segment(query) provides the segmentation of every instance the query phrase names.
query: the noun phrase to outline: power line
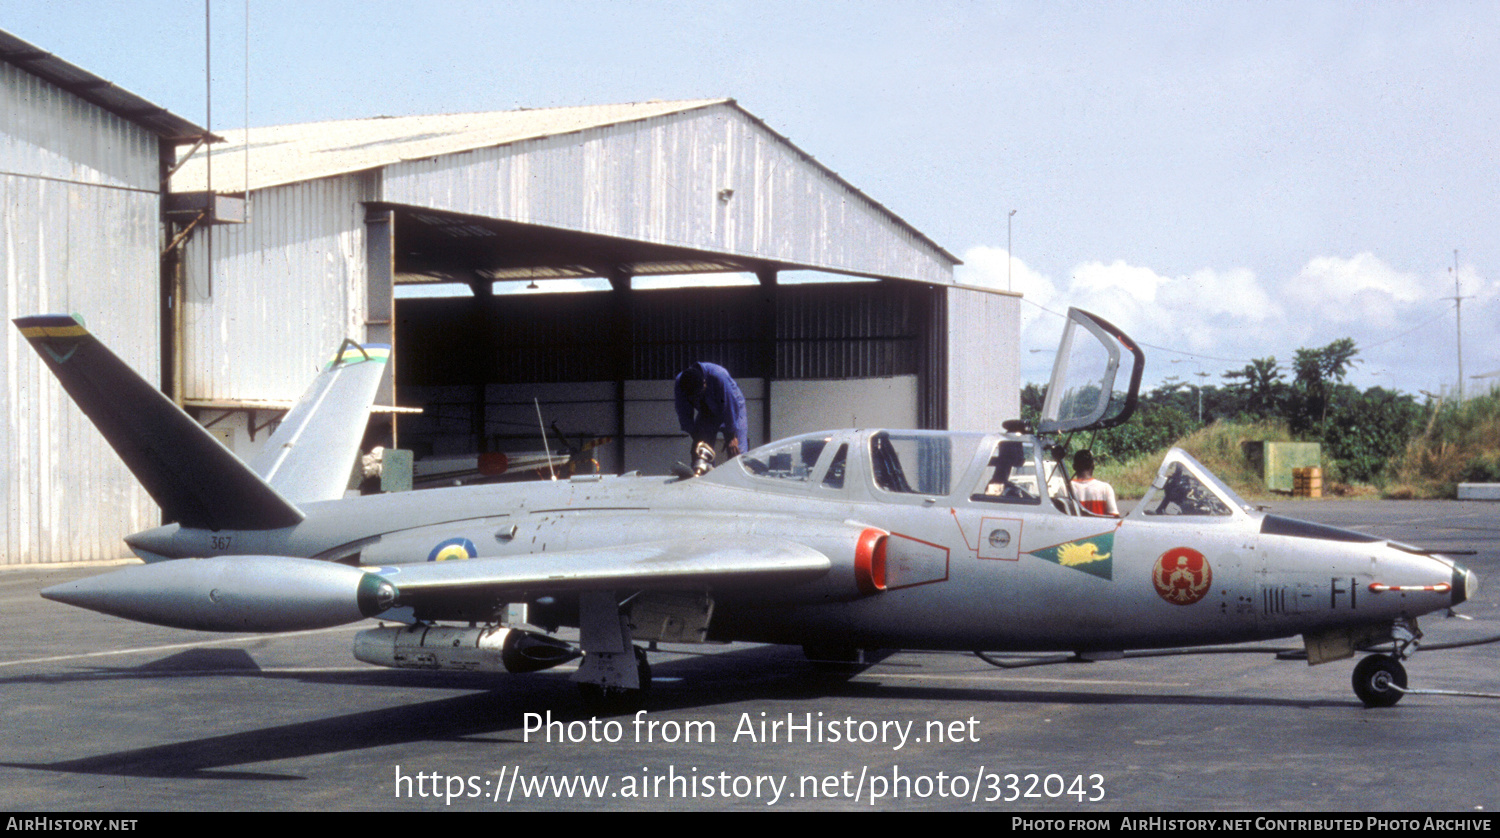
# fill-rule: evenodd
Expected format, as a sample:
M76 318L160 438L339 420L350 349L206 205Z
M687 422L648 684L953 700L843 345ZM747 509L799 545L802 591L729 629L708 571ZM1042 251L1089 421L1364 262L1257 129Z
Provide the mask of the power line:
M1363 343L1356 341L1356 345L1361 352L1387 344L1418 331L1445 317L1450 309L1446 308L1433 317L1407 330L1378 341ZM1230 358L1207 355L1200 353L1175 349L1135 340L1138 345L1160 351L1192 358L1232 363L1253 363L1256 359ZM1065 315L1023 297L1023 300L1053 315L1066 319ZM1455 299L1455 307L1459 303Z
M1133 342L1141 346L1165 352L1194 358L1232 363L1252 363L1254 359L1242 359L1213 356L1195 352L1184 351L1156 345L1137 340L1132 337ZM1066 319L1066 315L1055 311L1023 297L1022 300L1062 319Z
M1446 317L1447 309L1432 318L1406 331L1380 341L1364 345L1364 349L1372 348L1386 344L1406 336L1423 328L1438 320Z

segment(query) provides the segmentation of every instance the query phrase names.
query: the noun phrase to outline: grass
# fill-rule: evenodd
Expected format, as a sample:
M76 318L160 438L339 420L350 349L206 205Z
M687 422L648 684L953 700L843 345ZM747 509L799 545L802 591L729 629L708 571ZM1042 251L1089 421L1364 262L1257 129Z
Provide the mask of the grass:
M1463 482L1500 482L1500 394L1495 392L1470 399L1462 404L1436 404L1423 431L1387 466L1384 487L1346 486L1338 481L1338 463L1325 464L1325 495L1380 495L1395 499L1456 497L1456 485ZM1260 474L1253 469L1241 449L1246 441L1291 441L1292 437L1283 422L1215 422L1178 441L1175 446L1185 449L1244 498L1255 499L1271 497ZM1113 485L1120 498L1139 498L1149 489L1167 449L1121 462L1101 462L1097 475Z
M1423 433L1409 442L1405 450L1391 461L1386 472L1392 476L1384 488L1384 497L1401 499L1456 497L1457 484L1463 482L1500 482L1500 396L1493 392L1458 404L1439 404L1434 408Z
M1248 499L1270 497L1260 473L1253 468L1243 453L1243 443L1250 441L1291 441L1292 437L1283 422L1215 422L1196 431L1176 443L1176 447L1183 448L1239 494ZM1139 498L1148 490L1168 449L1121 462L1101 464L1096 475L1111 484L1120 498Z

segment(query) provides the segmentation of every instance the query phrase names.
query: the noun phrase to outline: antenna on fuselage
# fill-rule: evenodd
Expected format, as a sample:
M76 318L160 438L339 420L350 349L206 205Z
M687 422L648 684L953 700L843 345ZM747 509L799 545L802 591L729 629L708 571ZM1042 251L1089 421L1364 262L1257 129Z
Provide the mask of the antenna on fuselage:
M556 481L557 478L552 463L550 448L550 444L547 438L547 430L540 410L538 398L534 397L534 404L536 408L540 429L546 455L549 474L552 481Z

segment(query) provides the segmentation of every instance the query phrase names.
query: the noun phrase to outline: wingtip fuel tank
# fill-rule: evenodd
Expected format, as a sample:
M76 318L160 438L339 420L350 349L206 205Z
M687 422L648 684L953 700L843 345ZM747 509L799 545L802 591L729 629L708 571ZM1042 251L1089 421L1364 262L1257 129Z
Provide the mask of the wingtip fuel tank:
M386 611L396 596L395 587L379 576L345 565L307 559L270 556L243 556L158 562L56 585L40 592L47 599L128 619L176 628L231 632L278 632L324 628L354 622Z

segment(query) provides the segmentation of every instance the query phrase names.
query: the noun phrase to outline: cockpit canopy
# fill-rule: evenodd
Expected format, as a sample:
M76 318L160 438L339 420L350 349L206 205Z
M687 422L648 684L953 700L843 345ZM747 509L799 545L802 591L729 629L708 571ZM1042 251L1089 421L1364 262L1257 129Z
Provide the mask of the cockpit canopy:
M1075 497L1059 451L1050 440L1028 435L878 429L825 431L782 440L751 450L703 479L761 490L845 500L932 504L941 500L951 505L1018 504L1070 515L1089 516ZM1071 308L1037 430L1040 435L1110 427L1127 421L1136 406L1145 355L1128 336L1100 317ZM1191 516L1210 521L1246 516L1254 509L1187 453L1175 448L1168 453L1151 488L1130 515L1150 519Z
M893 430L841 430L806 434L753 449L702 478L751 488L824 498L901 503L931 503L939 500L952 505L1014 504L1073 515L1089 515L1075 502L1063 464L1048 456L1046 447L1035 437L1025 435ZM1152 518L1191 516L1212 520L1244 516L1253 508L1185 451L1174 449L1166 457L1150 490L1131 514Z
M1144 366L1144 353L1127 335L1103 319L1083 310L1071 308L1054 365L1037 431L1044 434L1114 427L1128 420L1135 408ZM1125 390L1115 389L1124 382Z
M1034 437L1003 434L893 430L848 430L814 433L772 443L741 455L734 463L710 473L709 479L774 490L901 503L926 502L949 497L953 502L1014 503L1040 506L1048 496L1068 496L1057 464L1043 465L1040 445Z
M1188 453L1174 447L1167 454L1150 489L1136 508L1145 516L1198 516L1229 517L1253 512L1254 508Z

